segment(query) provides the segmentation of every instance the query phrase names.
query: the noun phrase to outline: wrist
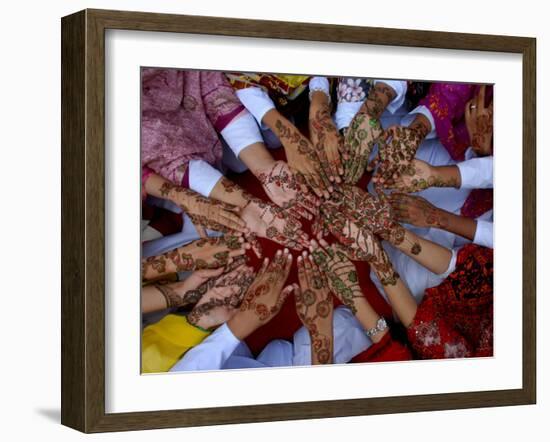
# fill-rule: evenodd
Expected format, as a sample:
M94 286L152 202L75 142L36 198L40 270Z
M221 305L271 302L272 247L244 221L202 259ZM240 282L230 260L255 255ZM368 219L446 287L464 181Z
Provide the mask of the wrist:
M239 311L226 323L228 327L233 334L236 338L242 341L258 328L260 325L256 319L254 314L247 311Z

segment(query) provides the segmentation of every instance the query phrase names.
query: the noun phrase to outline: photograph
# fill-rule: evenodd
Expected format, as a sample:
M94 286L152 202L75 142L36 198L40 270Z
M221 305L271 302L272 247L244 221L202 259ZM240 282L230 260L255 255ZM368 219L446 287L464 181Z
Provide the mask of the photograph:
M140 109L128 109L140 115L140 161L141 193L127 196L141 199L141 297L141 374L395 362L414 365L418 359L493 358L493 84L405 79L335 77L262 72L228 72L156 66L140 66Z

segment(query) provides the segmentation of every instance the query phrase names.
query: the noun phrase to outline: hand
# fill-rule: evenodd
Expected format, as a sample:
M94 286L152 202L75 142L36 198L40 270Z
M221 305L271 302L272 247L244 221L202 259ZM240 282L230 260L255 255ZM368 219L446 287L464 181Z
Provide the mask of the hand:
M355 184L363 175L367 166L368 160L374 147L381 139L383 131L379 121L371 116L365 111L360 111L353 119L345 134L344 149L344 181L349 184Z
M478 156L487 156L492 154L493 120L493 101L487 106L485 106L485 98L486 86L482 85L478 95L466 104L465 113L465 119L466 125L473 149Z
M344 197L344 202L342 205L342 210L345 216L352 220L362 229L367 229L386 240L395 245L399 245L403 242L405 235L405 231L401 225L394 219L394 215L390 204L388 198L382 190L377 187L378 198L354 186L342 186L340 190Z
M258 171L257 175L268 197L277 205L285 209L289 209L289 212L309 220L318 214L318 209L319 201L308 189L306 185L299 180L291 171L287 163L283 161L276 161L265 171Z
M176 308L181 307L198 302L207 290L207 282L221 275L224 269L221 268L217 269L210 269L198 270L194 272L183 281L179 282L164 284L159 283L154 285L157 290L161 292L165 299L167 308Z
M355 266L347 257L345 253L338 244L330 245L321 239L319 242L312 240L309 248L314 261L325 275L328 282L328 286L338 299L349 308L355 315L357 312L356 299L363 299L363 294L360 287L358 277Z
M241 264L239 267L215 279L209 289L200 299L187 317L188 322L204 329L210 329L224 323L232 317L237 312L246 291L254 279L253 274L253 268Z
M332 363L333 357L333 304L331 295L326 280L313 261L313 258L304 251L302 256L298 257L297 263L298 267L298 276L300 288L295 290L295 297L296 309L298 316L309 333L311 338L311 345L312 365Z
M308 245L308 236L302 229L301 222L291 214L284 210L271 204L250 196L247 204L242 211L242 217L251 232L260 237L267 238L280 244L296 250L301 250Z
M390 194L390 202L397 220L401 222L413 225L419 227L434 227L444 229L448 228L449 221L445 211L441 210L422 197L397 193Z
M337 203L333 201L327 201L322 208L322 214L325 221L330 232L339 242L348 257L353 260L365 261L373 264L386 261L385 253L378 238L368 229L357 224L352 217L347 217L342 207L342 203Z
M286 299L294 290L294 286L283 287L289 274L292 263L292 256L286 248L284 252L278 251L270 264L269 259L265 258L261 268L254 281L249 287L241 304L239 312L228 322L228 326L236 337L241 340L245 338L255 330L270 321L281 309Z
M242 237L233 235L226 235L221 237L201 239L193 242L161 255L150 257L142 261L142 278L145 280L155 279L170 273L176 273L182 271L188 271L224 267L231 262L234 258L244 255L250 246Z
M386 138L385 142L379 144L379 159L378 168L373 178L373 182L386 186L386 182L391 182L397 179L401 175L414 175L412 161L421 142L425 134L421 131L411 127L393 126L386 131Z
M239 217L240 208L229 204L205 197L191 190L165 182L160 189L161 195L168 198L180 207L191 219L201 237L206 238L205 228L225 233L232 232L236 232L247 233L245 222Z
M310 141L300 133L294 125L282 117L275 111L269 111L264 120L279 138L285 149L288 164L294 172L301 175L308 186L318 197L323 197L327 198L333 189L329 179L321 167L319 158L316 153L315 149Z
M325 96L325 102L316 107L312 104L310 110L309 128L310 136L315 147L322 169L331 182L341 183L340 176L344 174L344 170L340 156L344 149L343 140L338 132L334 123L331 118L328 103Z

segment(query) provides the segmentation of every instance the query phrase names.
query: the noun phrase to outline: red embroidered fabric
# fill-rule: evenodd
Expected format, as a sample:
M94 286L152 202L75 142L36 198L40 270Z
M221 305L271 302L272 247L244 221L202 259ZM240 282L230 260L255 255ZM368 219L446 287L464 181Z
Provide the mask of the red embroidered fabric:
M439 286L428 289L417 311L415 318L407 330L407 335L415 356L422 359L431 359L492 356L493 352L493 250L469 243L458 252L456 270Z

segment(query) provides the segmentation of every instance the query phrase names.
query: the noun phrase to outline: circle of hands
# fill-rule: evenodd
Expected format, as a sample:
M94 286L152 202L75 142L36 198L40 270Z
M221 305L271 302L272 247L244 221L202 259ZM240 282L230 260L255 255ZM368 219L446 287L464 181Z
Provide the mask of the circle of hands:
M437 209L423 198L406 194L417 192L437 184L431 166L414 157L424 135L414 128L396 126L383 130L378 120L370 117L366 111L360 111L342 136L329 121L330 113L326 109L310 120L311 141L301 135L283 132L281 136L289 136L299 147L287 157L288 162L276 161L268 171L259 174L258 178L271 203L247 194L248 204L242 209L218 201L210 205L202 199L192 208L205 204L193 218L198 224L226 233L220 238L199 240L207 243L198 246L196 242L170 252L171 256L163 256L178 270L195 270L184 282L171 284L181 297L191 299L195 304L187 319L191 323L208 330L230 320L238 337L244 337L276 316L290 294L294 293L296 312L312 338L312 363L329 363L332 359L332 332L333 296L356 313L357 301L363 297L355 266L352 261L366 261L382 275L394 275L391 263L381 244L381 239L397 245L403 241L405 232L399 222L430 225L429 217ZM485 107L484 96L475 98L475 113L470 102L466 114L467 127L479 150L487 150L491 141L492 125L492 105ZM246 251L252 249L259 258L263 255L256 237L267 238L283 246L272 259L266 257L257 273L247 264ZM372 195L356 186L365 171L373 171L376 195ZM297 258L299 284L285 285L293 260L289 249L303 253ZM310 239L303 230L300 218L312 221L312 232L316 239ZM156 270L171 266L154 257ZM378 155L369 164L369 158L377 145ZM330 233L337 242L330 244L324 238ZM387 196L383 189L398 191Z

